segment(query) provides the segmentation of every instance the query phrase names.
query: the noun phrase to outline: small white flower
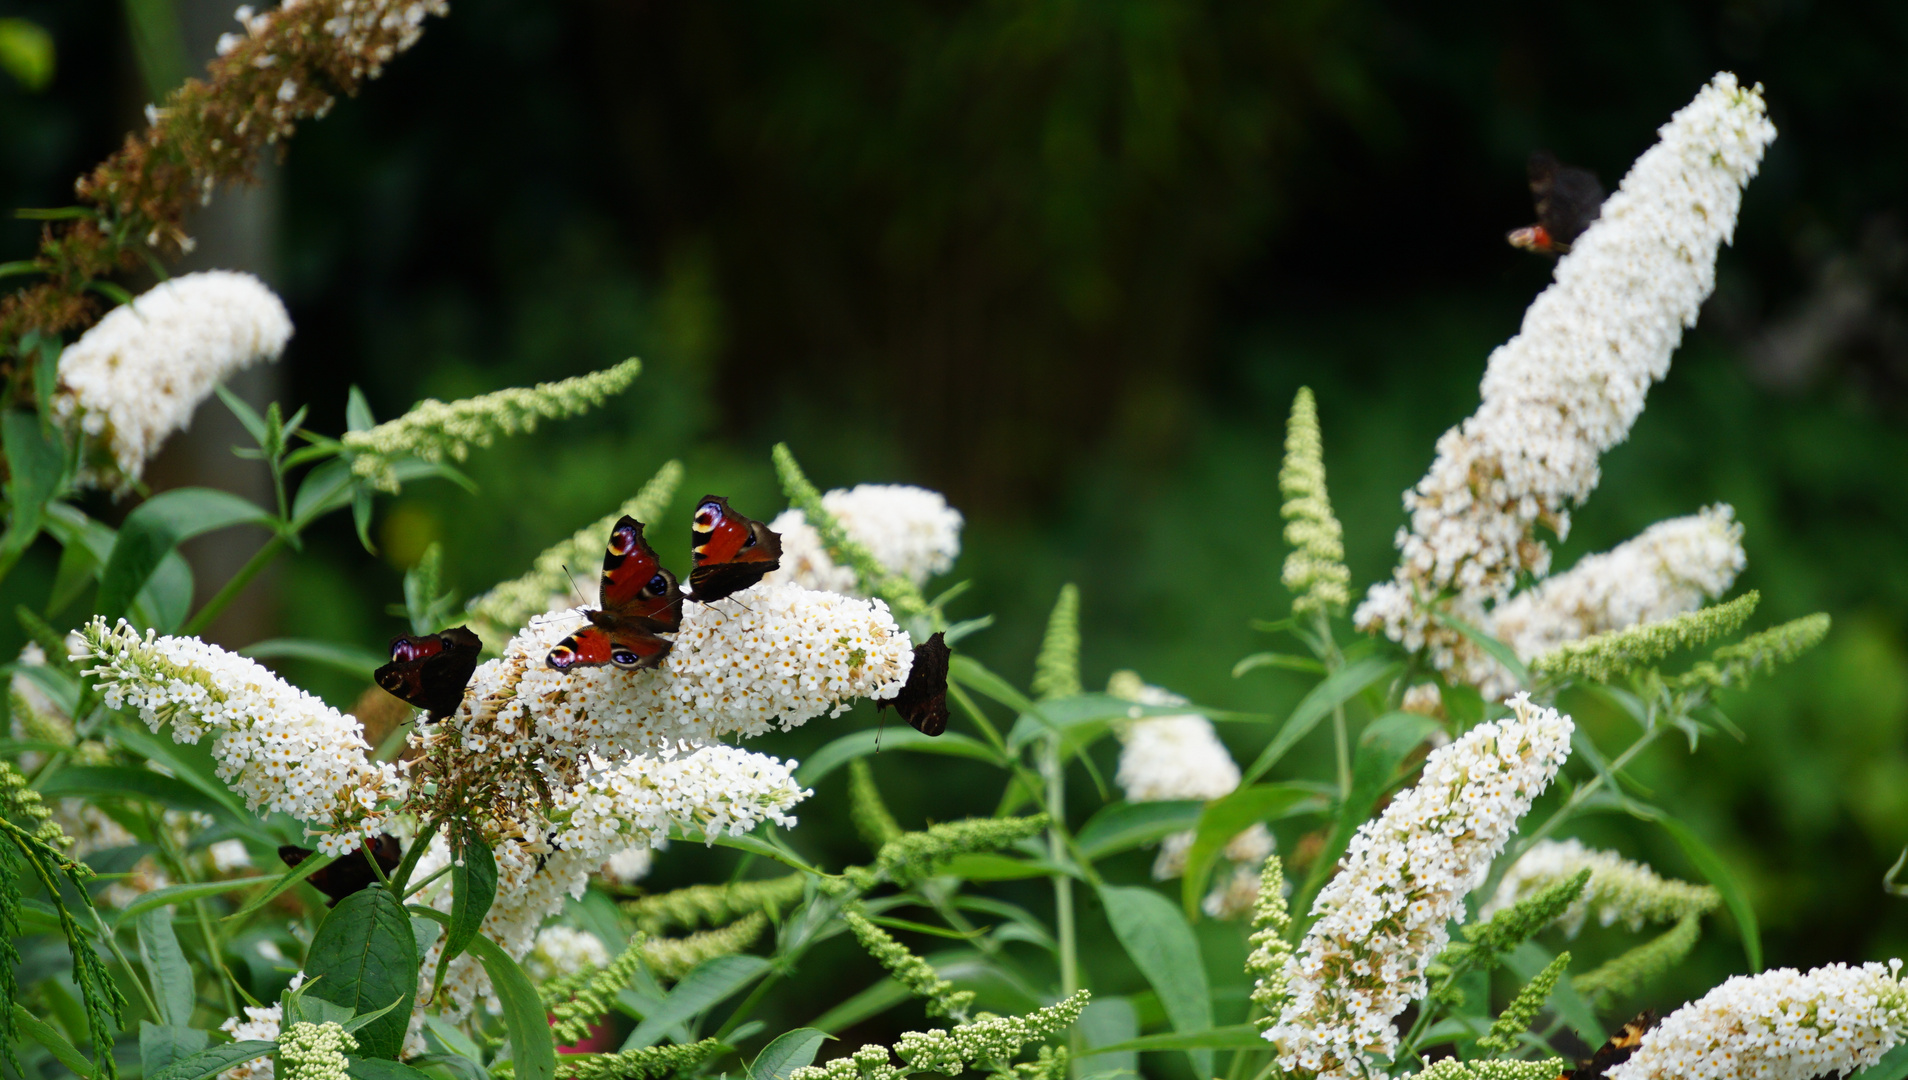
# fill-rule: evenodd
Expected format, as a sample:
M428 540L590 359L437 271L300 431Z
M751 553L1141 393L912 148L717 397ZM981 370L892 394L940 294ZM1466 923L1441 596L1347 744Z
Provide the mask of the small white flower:
M593 934L564 926L558 925L544 928L537 934L533 948L525 963L526 970L536 982L578 973L588 967L602 967L610 962L609 951L600 939Z
M216 870L223 873L253 865L248 851L243 842L237 839L228 839L213 843L208 849Z

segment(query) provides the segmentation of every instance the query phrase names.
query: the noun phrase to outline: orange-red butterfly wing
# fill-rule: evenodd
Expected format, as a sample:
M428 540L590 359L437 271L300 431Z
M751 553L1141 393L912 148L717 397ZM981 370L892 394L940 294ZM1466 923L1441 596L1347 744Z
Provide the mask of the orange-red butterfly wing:
M600 588L601 610L621 619L642 619L654 624L652 629L674 631L680 624L681 595L675 575L664 567L656 553L645 541L644 524L625 514L614 526L607 545Z
M734 511L723 497L709 495L700 500L692 525L692 553L694 564L690 579L694 600L706 603L721 599L758 582L768 573L778 568L781 551L781 537L764 524Z

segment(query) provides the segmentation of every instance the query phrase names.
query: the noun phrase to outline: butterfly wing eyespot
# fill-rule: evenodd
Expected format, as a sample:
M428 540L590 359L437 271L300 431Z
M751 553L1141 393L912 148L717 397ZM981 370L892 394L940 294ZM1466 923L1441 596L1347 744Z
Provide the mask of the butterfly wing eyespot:
M431 720L438 720L456 711L477 666L482 647L481 639L466 627L457 626L433 635L417 636L400 635L391 641L391 662L374 671L374 681L389 693L426 712Z
M705 603L713 602L753 585L779 566L782 538L764 524L739 513L728 505L726 498L710 495L700 501L692 530L692 551L694 566L690 578L693 599Z
M546 665L557 670L567 670L574 667L611 665L626 670L636 670L658 666L672 647L672 642L653 633L650 621L636 618L622 619L598 614L592 625L559 642L546 656Z

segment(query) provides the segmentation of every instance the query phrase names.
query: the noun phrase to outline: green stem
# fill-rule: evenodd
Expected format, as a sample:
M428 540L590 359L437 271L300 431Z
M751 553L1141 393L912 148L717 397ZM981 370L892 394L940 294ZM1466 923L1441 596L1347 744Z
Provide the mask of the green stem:
M403 895L406 900L448 873L452 868L452 864L447 864L428 875L406 891Z
M196 636L203 632L208 625L231 604L252 580L269 565L290 542L288 533L280 532L259 549L252 557L180 630L182 636Z
M1051 877L1055 894L1056 926L1059 949L1058 961L1062 998L1069 997L1079 989L1077 940L1071 875L1056 874ZM1046 807L1050 823L1048 833L1050 858L1058 863L1067 852L1068 846L1064 817L1065 806L1064 769L1059 734L1047 736L1043 750L1043 770L1046 774ZM1078 1063L1082 1051L1078 1026L1074 1025L1069 1032L1070 1061Z

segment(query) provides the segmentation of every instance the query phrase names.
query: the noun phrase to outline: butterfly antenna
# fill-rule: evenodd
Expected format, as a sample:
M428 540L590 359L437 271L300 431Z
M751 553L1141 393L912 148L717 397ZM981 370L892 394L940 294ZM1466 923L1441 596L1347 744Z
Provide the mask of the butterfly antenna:
M577 585L572 574L565 563L563 569L579 602L579 606L587 606Z

